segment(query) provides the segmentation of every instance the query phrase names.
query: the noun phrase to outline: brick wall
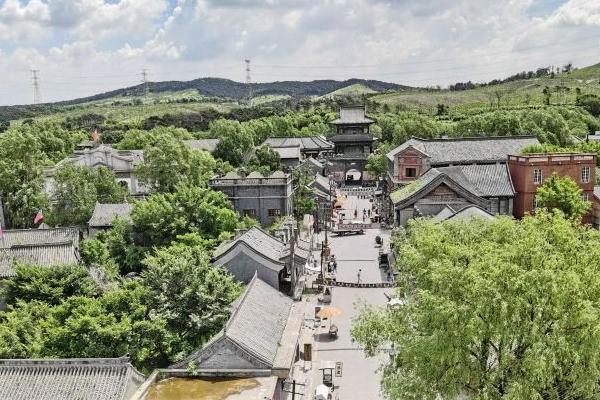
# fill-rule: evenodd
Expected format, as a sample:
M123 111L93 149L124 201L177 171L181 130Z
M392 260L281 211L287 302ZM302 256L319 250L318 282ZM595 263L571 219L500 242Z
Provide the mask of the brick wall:
M575 181L587 196L589 201L593 201L593 192L595 181L595 174L596 156L592 154L535 154L520 156L508 156L508 166L510 174L516 193L513 205L513 213L515 217L520 218L533 211L533 204L537 189L554 173L562 177L569 176ZM589 168L590 173L588 182L582 182L582 172L583 168ZM534 175L536 170L541 172L541 183L534 182ZM592 223L592 212L584 217L584 223Z

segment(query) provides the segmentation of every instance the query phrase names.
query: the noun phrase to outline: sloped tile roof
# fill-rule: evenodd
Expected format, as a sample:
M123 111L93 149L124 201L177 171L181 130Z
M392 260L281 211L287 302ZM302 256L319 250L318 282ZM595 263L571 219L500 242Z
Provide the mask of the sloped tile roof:
M103 227L112 226L113 221L117 217L130 221L130 214L133 208L133 204L125 203L108 204L96 203L93 213L88 223L89 227Z
M231 241L224 243L215 249L213 256L214 258L218 258L240 242L243 242L251 248L262 254L266 257L274 261L279 261L284 253L285 245L283 242L272 236L258 227L252 227L238 237Z
M261 173L257 171L254 171L247 175L248 180L249 179L257 179L264 178L264 177Z
M456 212L455 214L447 218L447 220L459 220L466 221L470 220L474 218L487 219L487 220L496 218L491 214L485 210L477 206L473 205L469 205Z
M331 122L331 124L369 124L375 122L366 116L366 108L363 106L356 106L354 107L342 107L340 110L339 117Z
M515 193L506 164L483 164L481 165L461 165L457 166L432 168L416 180L409 184L391 193L390 198L394 204L397 204L406 201L426 187L438 180L441 176L445 176L468 192L475 196L484 198L491 197L512 197Z
M144 376L134 369L127 358L117 358L115 359L68 359L48 360L18 359L0 360L0 398L4 400L81 400L85 399L104 400L128 400L144 380Z
M74 264L79 262L78 245L79 247L79 232L77 228L65 227L66 228L6 230L0 238L0 278L13 277L15 273L12 267L15 262L20 262L50 267L52 266L68 264Z
M276 152L282 160L287 159L301 159L301 151L299 146L290 146L288 147L273 147L272 150Z
M210 138L208 139L200 139L184 140L183 142L190 148L196 150L205 150L209 152L214 152L217 146L221 139L215 138Z
M507 166L507 164L494 164L466 165L459 167L468 180L473 184L484 197L509 196L514 196L515 193ZM445 168L438 168L440 170L444 172Z
M430 139L412 138L406 142L387 153L387 158L393 161L395 155L407 148L412 147L428 155L432 166L448 164L470 164L476 162L485 162L506 161L508 154L520 154L523 148L527 146L539 144L539 142L535 136L503 136L501 137L478 137L438 139Z
M319 135L320 136L297 137L274 137L268 138L262 143L272 148L281 147L299 146L301 150L310 151L321 151L333 149L334 145L324 137Z
M174 365L173 368L184 368L192 361L196 361L198 366L202 369L202 362L206 352L210 351L210 347L218 341L225 339L232 346L243 349L249 356L256 360L255 365L262 365L267 368L272 368L281 342L292 338L284 338L283 335L293 303L292 299L281 293L260 279L255 275L240 298L233 303L234 309L224 329L216 335L201 349L193 353L183 361ZM229 357L228 351L221 351L216 357ZM229 365L228 361L219 364Z
M70 264L75 264L79 263L79 258L77 249L72 242L67 242L63 243L56 243L37 245L19 245L4 249L0 249L0 278L6 278L16 276L13 267L15 262L19 262L29 264L47 267Z
M0 248L5 248L17 245L37 245L57 243L62 243L68 241L74 242L77 246L79 238L79 232L77 228L73 227L60 227L62 228L39 229L24 229L6 230L0 238Z

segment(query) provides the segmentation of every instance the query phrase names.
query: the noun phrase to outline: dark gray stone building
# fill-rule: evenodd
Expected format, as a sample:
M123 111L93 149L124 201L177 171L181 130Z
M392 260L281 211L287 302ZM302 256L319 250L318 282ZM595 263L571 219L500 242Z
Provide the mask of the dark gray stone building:
M281 171L277 171L268 176L264 176L258 172L253 172L244 177L235 172L231 172L223 176L214 177L209 181L209 185L213 190L217 190L226 194L239 214L257 219L262 225L269 225L278 217L292 214L293 188L291 175Z
M368 156L373 152L373 146L374 138L370 131L370 127L375 121L366 116L366 106L354 106L352 107L341 107L339 117L331 122L335 133L329 140L334 143L334 149L333 154L329 156L329 171L333 176L335 182L348 184L365 183L372 180L365 168Z

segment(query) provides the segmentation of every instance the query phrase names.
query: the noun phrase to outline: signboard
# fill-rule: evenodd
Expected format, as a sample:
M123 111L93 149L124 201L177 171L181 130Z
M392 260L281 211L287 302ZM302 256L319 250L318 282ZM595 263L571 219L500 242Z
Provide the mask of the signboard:
M335 377L342 377L343 363L339 361L338 360L335 364Z
M312 344L310 343L305 343L304 346L304 361L308 361L311 362L312 360Z

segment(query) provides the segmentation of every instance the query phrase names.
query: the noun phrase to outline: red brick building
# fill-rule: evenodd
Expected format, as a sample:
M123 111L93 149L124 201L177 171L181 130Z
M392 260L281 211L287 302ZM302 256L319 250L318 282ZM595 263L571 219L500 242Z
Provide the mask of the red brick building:
M509 155L507 162L512 182L516 193L513 203L513 213L515 217L520 218L525 214L530 212L536 208L536 191L548 177L555 173L562 177L569 176L578 184L583 191L582 198L588 201L594 201L594 191L596 158L595 154L581 153L553 153L545 154ZM593 223L593 211L583 218L583 223Z

